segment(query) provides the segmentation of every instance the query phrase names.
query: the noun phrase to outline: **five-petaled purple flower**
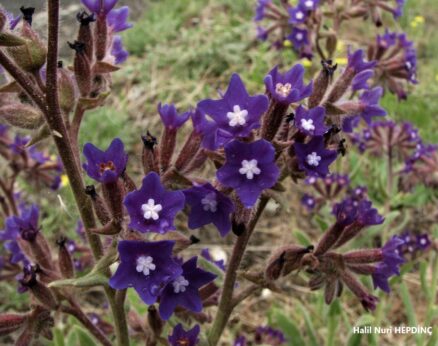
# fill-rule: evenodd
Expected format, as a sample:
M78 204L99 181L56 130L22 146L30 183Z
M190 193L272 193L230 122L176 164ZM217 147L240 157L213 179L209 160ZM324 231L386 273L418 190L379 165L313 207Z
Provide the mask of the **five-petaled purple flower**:
M262 191L275 185L279 176L279 169L275 163L275 150L271 143L262 139L251 143L246 143L238 141L232 141L225 146L226 163L216 172L218 180L224 185L234 189L245 207L252 207L256 202Z
M211 184L207 183L203 185L196 186L184 191L186 202L191 208L188 221L188 225L190 229L196 229L208 224L213 223L219 231L222 237L226 235L231 230L231 222L230 215L234 210L234 206L230 198L219 192Z
M172 252L175 241L166 241L150 242L130 240L121 240L118 245L118 250L121 261L115 273L109 280L109 285L115 289L125 289L132 286L146 304L151 304L155 303L162 290L167 284L181 275L182 271L181 267L176 261L172 259Z
M372 117L377 116L385 116L387 113L384 108L383 108L378 104L381 97L383 93L383 89L380 87L376 87L374 88L363 92L360 97L360 103L362 109L360 115L369 126L372 121Z
M182 274L166 285L162 291L160 298L160 302L159 309L160 315L164 320L168 320L177 306L183 307L193 312L201 312L203 307L201 298L199 294L199 288L214 280L217 276L201 269L197 267L197 257L193 257L182 265Z
M278 66L271 70L264 80L265 85L270 95L278 102L287 105L301 100L311 95L313 85L311 81L306 87L303 80L304 72L304 68L301 64L297 64L284 74L279 73Z
M308 16L307 15L307 9L304 8L300 5L299 5L295 7L290 7L289 10L288 9L290 20L289 18L289 23L293 24L297 24L304 23L306 20Z
M247 91L241 79L238 74L233 74L227 90L222 99L216 100L209 99L203 100L198 103L198 107L200 108L216 122L219 128L227 133L231 136L238 137L245 137L249 135L252 130L260 127L260 117L264 114L268 107L268 98L264 95L260 95L250 96Z
M180 323L174 327L172 334L168 336L168 340L171 346L196 346L199 342L198 336L200 332L200 328L199 325L195 325L191 330L185 331Z
M128 193L124 200L124 203L130 217L129 227L136 230L144 233L149 232L165 233L176 228L173 223L176 215L184 206L185 197L183 191L169 191L164 188L160 181L159 174L152 172L143 178L141 189Z
M309 44L308 34L308 30L299 28L295 26L292 30L291 34L287 37L293 44L294 48L298 49L305 45Z
M305 172L310 175L315 175L323 177L329 173L329 165L335 160L337 156L337 151L325 149L324 140L322 136L317 137L313 137L308 143L295 143L294 147L298 160L299 164L299 168Z
M312 136L321 136L325 134L327 130L324 122L325 114L325 109L322 107L317 107L307 110L300 105L297 109L294 120L294 124L299 130L307 135Z
M187 112L179 114L178 113L175 106L172 104L169 105L167 104L162 105L160 102L158 105L158 111L161 119L165 127L171 130L177 129L183 125L189 118L192 112Z
M20 216L14 216L7 218L6 223L6 234L20 234L21 238L27 241L34 241L39 231L38 223L39 215L39 210L37 206L33 205L29 208L22 208Z
M256 12L254 19L254 21L260 21L265 17L265 13L266 7L273 1L271 0L258 0L258 1L255 13Z
M119 138L115 138L106 151L102 151L90 143L85 144L83 151L84 156L88 161L82 166L90 177L104 184L116 182L118 178L124 171L126 167L128 156L124 150L124 144Z
M359 49L352 53L348 50L348 63L347 68L354 70L355 74L357 74L365 70L367 70L371 69L375 66L377 62L375 61L367 62L365 59L365 54L363 50Z
M119 0L81 0L82 4L86 6L88 9L90 11L97 14L107 14L111 11L118 1Z
M400 275L399 266L405 262L398 252L398 247L404 243L403 239L397 236L394 236L381 248L383 259L376 267L376 269L372 276L374 288L379 288L388 293L390 292L390 288L388 282L389 278L394 275Z

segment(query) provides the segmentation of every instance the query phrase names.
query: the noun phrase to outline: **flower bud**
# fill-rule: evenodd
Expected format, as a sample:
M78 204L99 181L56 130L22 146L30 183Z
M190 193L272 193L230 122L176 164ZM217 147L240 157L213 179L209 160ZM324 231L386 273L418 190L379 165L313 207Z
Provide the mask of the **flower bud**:
M5 313L7 314L1 314L0 317L0 336L1 336L7 335L14 332L19 329L24 325L27 320L27 316L25 315L13 314L9 314Z
M321 60L322 68L315 80L314 83L313 91L309 98L309 108L314 108L320 104L333 78L333 74L337 68L337 64L333 65L332 60Z
M84 11L77 13L76 17L80 25L77 40L79 42L84 42L84 54L88 57L89 61L93 61L93 36L90 24L96 20L94 14L89 14Z
M76 40L73 44L68 41L69 47L75 51L74 66L74 71L77 83L80 93L82 97L87 97L90 93L92 85L91 70L91 65L90 60L86 54L85 48L85 44Z
M58 263L59 269L61 273L64 278L70 278L74 277L74 266L72 258L70 253L65 245L67 240L65 237L61 237L57 240L58 250Z
M8 47L12 47L19 46L26 44L26 40L18 36L11 33L5 32L0 32L0 46Z
M96 213L97 217L102 225L108 224L110 222L111 218L110 214L104 200L98 195L95 189L94 185L88 185L85 190L85 193L90 196L94 209Z
M76 94L74 85L71 73L66 69L62 65L62 61L58 62L57 76L58 80L59 100L60 106L66 115L71 112L75 104L75 98Z
M24 287L29 289L35 298L42 304L48 308L55 310L58 306L56 299L51 290L37 279L35 270L32 267L29 271L25 269L22 276L19 280L20 284Z
M97 18L95 30L95 34L96 60L99 61L103 60L106 54L107 47L108 31L106 17L105 15L100 14Z
M288 275L291 272L295 270L300 268L301 264L301 260L305 254L311 252L314 248L310 246L306 248L294 245L287 245L277 249L268 261L268 265L265 271L265 278L269 281L277 280L279 277Z
M143 164L144 174L148 174L148 173L153 171L159 173L158 162L157 158L158 156L158 151L156 147L157 143L158 143L156 137L152 136L148 130L146 135L141 137L144 145L143 149L142 160Z
M6 105L0 108L0 118L4 119L9 125L23 129L36 129L40 127L44 122L44 118L42 113L38 109L26 104L19 103L15 104Z
M117 182L112 183L108 183L102 184L103 197L110 210L112 217L115 221L121 221L123 218L123 199L125 193L123 183L119 180L115 181Z
M327 304L331 304L331 303L336 296L340 296L340 292L342 292L342 283L334 276L330 275L326 277L325 284L324 296L326 305Z
M22 45L13 47L8 47L7 52L17 65L25 71L30 73L38 71L42 68L46 61L47 49L44 43L40 38L38 34L32 29L28 21L23 21L23 25L21 33L21 37L25 39L26 43Z

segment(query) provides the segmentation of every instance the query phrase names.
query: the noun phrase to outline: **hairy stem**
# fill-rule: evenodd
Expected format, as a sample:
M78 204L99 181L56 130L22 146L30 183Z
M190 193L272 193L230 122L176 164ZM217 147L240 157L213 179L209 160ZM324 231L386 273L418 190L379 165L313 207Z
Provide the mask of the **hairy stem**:
M237 276L237 273L247 245L254 229L269 199L268 197L262 197L256 209L248 223L245 231L242 235L238 237L233 249L232 255L226 271L223 287L216 315L208 339L209 345L213 346L217 345L227 323L233 310L232 298Z

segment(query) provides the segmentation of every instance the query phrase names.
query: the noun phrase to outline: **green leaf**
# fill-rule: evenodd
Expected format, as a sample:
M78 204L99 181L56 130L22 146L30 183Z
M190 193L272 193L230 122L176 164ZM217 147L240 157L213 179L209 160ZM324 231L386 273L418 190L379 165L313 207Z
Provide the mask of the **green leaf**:
M97 344L96 343L92 337L82 328L76 325L74 328L75 332L76 332L78 341L80 346L94 346Z
M58 328L55 328L54 331L54 338L53 342L55 346L65 346L64 339L65 341L65 336L63 333L63 331Z
M282 331L286 336L289 346L300 346L305 345L305 343L301 336L300 330L293 321L284 315L279 309L274 311L273 318L274 322Z
M299 243L304 246L308 246L312 244L311 240L308 236L308 235L303 232L299 230L297 230L293 232L294 237L297 239L298 243Z
M98 273L94 273L90 272L90 273L84 276L79 278L67 279L57 280L50 283L47 287L63 287L67 286L80 287L85 287L104 286L108 285L108 279L105 275Z
M298 302L297 305L299 308L304 319L309 335L310 341L310 345L317 346L321 345L318 341L318 337L312 321L308 312L301 302Z

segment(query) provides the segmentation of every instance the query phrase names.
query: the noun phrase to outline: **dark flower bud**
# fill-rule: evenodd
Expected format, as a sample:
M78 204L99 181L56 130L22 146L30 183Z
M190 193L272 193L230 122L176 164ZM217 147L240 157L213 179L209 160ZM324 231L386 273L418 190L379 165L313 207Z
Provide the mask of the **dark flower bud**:
M311 252L313 249L313 247L308 247L306 248L294 245L287 245L277 249L268 261L268 265L265 271L265 278L270 281L278 279L279 277L288 275L291 272L295 270L300 268L302 259L305 254Z
M331 275L326 277L325 282L325 288L324 293L325 303L327 304L331 304L331 303L335 297L340 295L342 283L334 276Z
M126 192L128 193L136 190L137 188L134 181L132 179L126 172L127 171L124 171L121 176L121 177L123 181Z
M74 66L74 71L76 79L81 96L86 97L90 94L91 89L92 85L91 66L90 60L86 54L86 46L83 42L76 41L73 43L68 42L70 48L75 51Z
M97 18L95 30L95 44L96 50L95 52L96 56L96 60L99 61L103 60L106 54L107 48L108 31L107 24L106 16L100 14Z
M164 323L159 314L155 306L151 304L148 308L148 313L147 318L148 324L155 337L159 337L161 334L163 330Z
M116 182L111 182L102 184L103 197L110 210L110 213L115 221L119 221L123 219L123 200L125 192L123 184L121 181L117 180Z
M71 255L66 246L66 241L68 240L64 237L60 237L57 241L58 249L58 263L59 269L61 273L64 278L70 278L74 277L74 266L73 261Z
M144 146L143 149L142 160L144 172L146 174L153 171L158 173L159 170L158 165L158 161L157 159L158 155L156 146L158 142L156 138L147 131L146 135L141 137Z
M64 69L62 65L62 60L58 62L57 76L58 80L59 100L60 106L66 115L71 112L75 104L76 94L71 72L66 69Z
M52 292L46 285L42 283L37 279L36 272L36 268L32 267L30 268L24 268L23 273L21 277L18 281L23 288L30 290L34 297L42 304L48 308L55 310L58 306L56 299Z
M316 274L310 279L308 285L309 287L312 291L320 289L324 284L325 278L325 276L321 274Z
M319 73L314 82L313 91L309 98L309 108L314 108L320 104L328 88L332 81L334 73L337 67L337 63L333 65L332 60L321 60L322 69Z
M80 26L78 34L77 41L84 42L85 47L84 48L85 54L91 62L93 59L93 36L90 24L96 20L94 14L89 14L84 11L78 13L76 17L80 24Z
M6 122L12 126L23 129L36 129L40 127L44 122L44 118L42 113L37 109L29 105L18 103L14 104L6 105L0 108L0 118L4 119Z
M31 25L32 25L33 16L35 11L35 9L34 7L30 7L24 8L26 7L22 6L19 8L23 15L23 20L24 20Z
M16 331L22 327L25 323L27 320L27 316L25 315L13 314L9 314L5 313L7 314L1 314L0 317L0 335L2 336L7 335Z
M375 309L378 301L378 298L368 293L366 289L357 279L351 272L345 270L340 273L340 277L342 281L353 293L360 301L363 306L367 311Z
M94 185L88 185L85 190L85 193L90 196L95 211L98 218L102 225L108 224L110 222L111 218L111 217L105 202L97 193L95 189Z

